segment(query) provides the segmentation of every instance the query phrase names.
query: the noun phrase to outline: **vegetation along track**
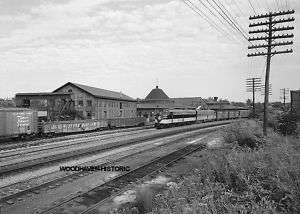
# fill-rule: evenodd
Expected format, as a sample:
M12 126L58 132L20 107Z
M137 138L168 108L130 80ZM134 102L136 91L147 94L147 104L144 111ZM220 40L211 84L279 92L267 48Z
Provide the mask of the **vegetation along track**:
M50 188L56 187L62 185L63 182L80 178L84 176L89 175L90 172L85 172L79 171L81 172L73 172L63 173L59 176L41 183L37 185L26 185L20 188L20 186L14 187L16 184L10 185L0 189L0 193L3 193L0 199L0 203L4 203L6 202L10 204L14 203L14 200L19 200L23 196L27 194L33 193L38 194L41 189ZM217 127L213 127L212 129L198 130L188 133L184 133L178 134L174 136L168 137L168 139L163 139L168 141L167 143L154 146L151 140L148 144L148 147L144 145L139 148L136 147L131 149L134 153L123 152L126 154L122 156L123 155L118 154L118 159L113 159L109 158L103 162L99 161L104 159L103 157L96 160L86 162L79 165L85 165L90 162L94 165L98 165L103 166L115 163L140 154L157 150L159 148L166 148L173 144L180 143L188 137L195 137L200 135L198 134L206 134L215 131ZM10 191L15 188L17 188L16 191ZM114 155L109 156L116 156L116 154L112 154ZM204 137L207 138L208 136Z
M48 164L52 162L65 160L67 159L89 154L94 154L100 151L116 148L143 141L154 139L176 134L179 133L191 131L199 129L223 125L231 123L233 121L220 121L218 122L209 123L193 125L189 126L177 127L173 129L161 130L157 130L157 132L149 134L146 134L142 136L136 136L128 139L124 139L116 140L110 143L103 144L99 144L92 146L88 146L82 149L77 150L63 151L59 153L49 155L49 156L33 159L27 160L23 160L20 162L9 162L6 164L0 164L0 174L6 173L14 171L44 164Z
M126 173L122 174L103 184L97 187L60 203L40 213L49 214L57 214L68 213L69 210L72 210L76 212L81 214L85 213L98 213L93 209L95 209L108 199L115 195L116 189L122 189L126 185L135 182L144 177L152 174L163 169L177 161L194 152L205 147L205 145L201 144L191 144L168 154L158 158L148 163L138 167Z

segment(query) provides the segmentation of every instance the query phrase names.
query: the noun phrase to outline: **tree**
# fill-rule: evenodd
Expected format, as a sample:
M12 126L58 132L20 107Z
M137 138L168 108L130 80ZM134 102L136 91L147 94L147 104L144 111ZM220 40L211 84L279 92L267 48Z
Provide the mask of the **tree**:
M291 111L287 112L285 112L281 114L278 120L278 131L282 134L286 136L287 135L292 135L297 134L297 116L295 112Z

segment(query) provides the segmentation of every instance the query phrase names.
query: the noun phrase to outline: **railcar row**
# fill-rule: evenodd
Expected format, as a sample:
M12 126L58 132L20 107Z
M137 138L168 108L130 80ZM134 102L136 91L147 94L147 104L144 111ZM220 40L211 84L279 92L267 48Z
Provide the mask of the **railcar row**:
M103 129L127 127L142 126L146 124L146 118L142 117L130 118L118 118L98 120L85 120L63 121L39 122L37 111L29 109L19 108L0 108L0 139L5 138L36 136L43 136L65 134L98 130ZM198 122L216 121L221 120L244 118L248 117L249 113L249 110L221 110L217 111L211 110L184 110L170 109L157 116L155 120L155 126L158 128L163 128L178 125L192 124Z
M155 121L155 125L157 129L180 125L186 125L195 123L200 122L216 121L234 119L244 118L248 118L250 111L246 109L223 110L182 110L175 109L171 110L168 110L157 116Z
M84 132L103 129L116 128L129 127L140 126L145 125L146 119L142 117L130 118L118 118L98 120L85 120L63 121L39 122L37 111L29 109L23 108L0 108L0 139L7 138L21 137L36 136L42 136L64 134L80 132Z

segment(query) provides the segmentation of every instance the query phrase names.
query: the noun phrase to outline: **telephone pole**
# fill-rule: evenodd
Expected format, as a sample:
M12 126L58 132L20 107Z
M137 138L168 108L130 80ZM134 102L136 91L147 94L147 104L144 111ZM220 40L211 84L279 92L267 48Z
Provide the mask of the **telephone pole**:
M260 91L261 83L261 78L249 78L247 79L246 80L246 86L247 92L252 92L253 110L253 116L255 116L256 115L255 110L255 93L256 91Z
M249 42L256 41L265 41L268 43L258 44L253 44L247 48L250 50L264 48L267 50L263 52L249 53L247 57L263 56L267 56L267 62L265 78L264 116L263 123L263 132L266 137L267 135L267 123L269 96L269 82L270 76L271 58L275 55L279 54L292 53L293 51L292 49L280 50L272 50L278 47L292 45L294 41L287 41L277 42L277 39L283 39L292 38L295 36L292 34L275 34L273 33L284 31L294 30L294 27L288 26L281 26L285 23L291 22L296 20L292 17L277 18L280 17L296 13L293 9L292 11L288 10L289 11L283 11L265 14L260 15L250 16L249 20L266 19L268 20L262 22L252 23L249 26L250 28L262 26L266 26L261 29L250 30L248 34L262 34L266 33L268 36L249 37ZM278 27L274 27L278 24L281 25Z
M288 99L289 91L289 89L287 88L282 88L284 89L280 89L281 95L282 96L281 99L283 99L284 103L284 108L286 105L286 99Z
M265 87L263 84L261 87L261 95L264 96L265 94ZM272 84L269 84L269 96L273 95L272 94Z

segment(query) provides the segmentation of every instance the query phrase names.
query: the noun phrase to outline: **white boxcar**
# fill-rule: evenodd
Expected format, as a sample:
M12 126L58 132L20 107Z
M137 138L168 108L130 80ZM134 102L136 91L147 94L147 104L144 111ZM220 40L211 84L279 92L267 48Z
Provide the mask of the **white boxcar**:
M37 133L37 112L33 110L29 109L21 108L0 108L0 137L14 137L22 135L28 135Z

